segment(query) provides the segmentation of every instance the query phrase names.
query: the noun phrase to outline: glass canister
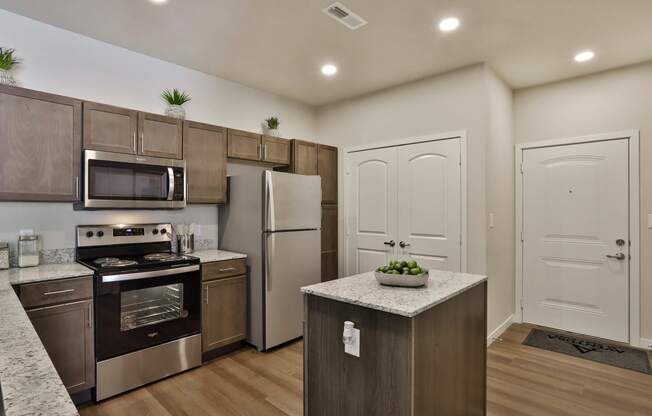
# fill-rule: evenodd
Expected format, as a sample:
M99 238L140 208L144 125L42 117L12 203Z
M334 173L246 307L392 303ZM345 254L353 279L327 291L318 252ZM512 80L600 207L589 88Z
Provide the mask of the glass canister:
M39 249L38 245L39 237L36 235L25 235L19 237L18 244L18 267L26 267L35 266L39 265Z
M9 267L9 246L7 242L0 242L0 269L8 269Z

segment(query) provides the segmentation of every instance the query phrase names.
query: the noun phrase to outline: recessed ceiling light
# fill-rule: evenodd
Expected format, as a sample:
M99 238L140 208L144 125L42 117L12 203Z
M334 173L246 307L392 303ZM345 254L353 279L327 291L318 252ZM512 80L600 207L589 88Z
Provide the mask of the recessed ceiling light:
M324 75L328 76L332 76L336 74L337 72L337 68L335 65L331 64L326 64L321 67L321 71Z
M457 18L453 17L442 19L439 24L439 29L443 32L448 32L456 30L459 26L461 21Z
M167 2L167 0L148 0L151 2L157 4L162 4Z
M593 59L595 55L594 51L588 50L584 50L586 51L581 51L576 54L574 58L575 62L581 63L589 61Z

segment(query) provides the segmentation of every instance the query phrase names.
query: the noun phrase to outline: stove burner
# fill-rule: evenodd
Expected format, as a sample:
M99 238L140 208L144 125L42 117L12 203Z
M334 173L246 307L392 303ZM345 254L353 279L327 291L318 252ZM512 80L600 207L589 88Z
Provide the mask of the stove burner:
M152 253L154 254L149 254L144 256L143 258L148 261L173 261L183 259L183 257L170 253Z
M136 265L138 261L130 260L123 260L118 258L109 257L105 258L99 258L93 262L103 267L126 267Z

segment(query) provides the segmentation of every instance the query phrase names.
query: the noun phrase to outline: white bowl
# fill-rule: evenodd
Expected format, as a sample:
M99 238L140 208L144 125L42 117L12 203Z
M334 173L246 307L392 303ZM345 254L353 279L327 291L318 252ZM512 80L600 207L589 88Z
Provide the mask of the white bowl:
M428 270L424 269L423 273L418 275L410 275L388 274L375 271L374 273L377 281L381 284L389 286L410 287L420 287L426 284L429 276Z

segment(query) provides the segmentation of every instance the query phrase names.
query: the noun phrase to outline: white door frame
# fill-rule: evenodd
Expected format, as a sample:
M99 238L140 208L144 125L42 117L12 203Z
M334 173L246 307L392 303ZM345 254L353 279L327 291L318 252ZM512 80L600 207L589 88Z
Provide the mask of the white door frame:
M342 149L342 161L339 168L339 177L342 178L339 187L344 192L340 192L339 205L339 216L342 220L339 231L339 253L344 254L339 256L339 265L340 277L345 270L349 254L347 248L350 232L351 220L347 215L348 193L346 176L351 153L369 150L401 146L427 142L454 139L460 139L461 187L461 272L466 272L467 268L467 142L465 130L429 134L356 146L349 147Z
M547 140L516 144L515 161L515 209L516 217L515 238L516 244L515 263L515 307L514 322L523 322L523 312L522 308L523 290L523 180L522 172L523 150L529 149L612 140L628 139L629 151L629 230L631 244L630 249L631 258L629 272L629 344L636 347L641 346L640 333L640 232L639 224L640 220L639 191L639 130L627 130L608 133L576 137Z

